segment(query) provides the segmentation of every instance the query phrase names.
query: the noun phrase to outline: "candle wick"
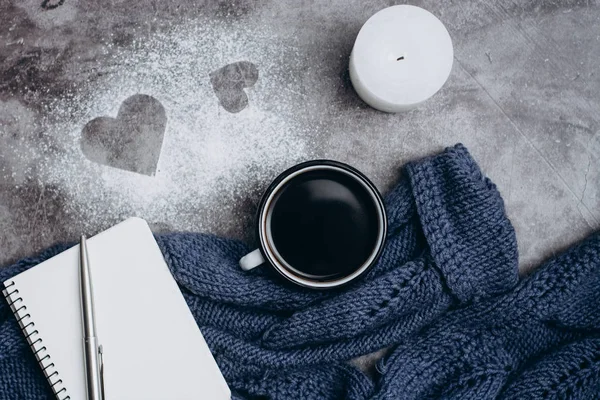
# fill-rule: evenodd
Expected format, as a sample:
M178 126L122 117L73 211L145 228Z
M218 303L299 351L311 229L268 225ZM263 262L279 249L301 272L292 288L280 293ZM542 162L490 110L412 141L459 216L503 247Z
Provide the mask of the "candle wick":
M404 56L400 56L402 57L398 57L396 61L404 60Z

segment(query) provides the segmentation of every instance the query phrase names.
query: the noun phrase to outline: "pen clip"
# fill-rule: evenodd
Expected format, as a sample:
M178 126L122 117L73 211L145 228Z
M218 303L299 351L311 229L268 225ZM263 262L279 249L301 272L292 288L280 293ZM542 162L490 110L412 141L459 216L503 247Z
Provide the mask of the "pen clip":
M104 377L104 367L103 350L103 346L99 344L98 349L98 353L100 361L100 378L101 392L102 400L105 400L105 396Z

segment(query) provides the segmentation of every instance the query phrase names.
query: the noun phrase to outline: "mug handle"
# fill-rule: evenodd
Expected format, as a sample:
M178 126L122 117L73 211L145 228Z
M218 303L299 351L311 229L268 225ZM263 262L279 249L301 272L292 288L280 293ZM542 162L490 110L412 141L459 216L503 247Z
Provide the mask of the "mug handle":
M253 251L247 254L240 259L239 264L242 270L248 271L257 267L266 262L259 248Z

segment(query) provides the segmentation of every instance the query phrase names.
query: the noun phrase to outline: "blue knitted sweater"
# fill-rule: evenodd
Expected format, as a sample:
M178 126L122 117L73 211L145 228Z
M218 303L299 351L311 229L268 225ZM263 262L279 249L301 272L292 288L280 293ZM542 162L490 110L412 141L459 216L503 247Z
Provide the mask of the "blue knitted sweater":
M517 248L514 232L494 184L484 177L464 146L458 145L434 157L407 165L403 180L386 196L389 230L386 247L377 265L362 280L336 291L314 291L291 286L263 267L246 273L238 267L238 259L249 250L242 242L202 234L171 234L157 237L165 258L232 391L238 399L417 399L430 398L467 399L566 398L591 399L600 397L600 235L593 236L536 269L530 276L519 279ZM0 400L52 399L51 392L5 301L0 302ZM378 363L376 376L371 378L347 363L351 358L391 346L391 351ZM4 280L66 249L63 245L0 270L0 280Z

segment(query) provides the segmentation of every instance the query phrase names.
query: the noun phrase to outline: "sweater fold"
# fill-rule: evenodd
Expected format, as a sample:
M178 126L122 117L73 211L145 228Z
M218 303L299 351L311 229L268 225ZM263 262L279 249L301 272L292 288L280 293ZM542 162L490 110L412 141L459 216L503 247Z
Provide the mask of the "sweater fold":
M458 399L463 397L462 393L469 393L470 398L520 398L514 385L520 388L530 374L538 374L534 392L538 398L561 397L568 391L572 394L566 397L586 399L583 395L590 385L600 385L600 354L597 344L600 334L598 293L600 286L600 234L596 234L546 263L520 282L512 291L449 312L419 334L401 343L381 365L385 371L377 398L393 398L400 388L407 399L436 398ZM575 349L587 346L586 350L579 353L566 349ZM565 369L564 365L573 365L572 369Z

